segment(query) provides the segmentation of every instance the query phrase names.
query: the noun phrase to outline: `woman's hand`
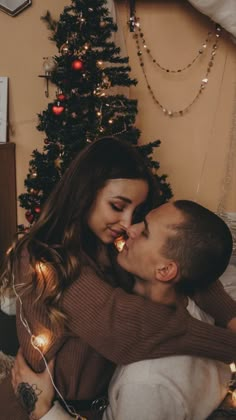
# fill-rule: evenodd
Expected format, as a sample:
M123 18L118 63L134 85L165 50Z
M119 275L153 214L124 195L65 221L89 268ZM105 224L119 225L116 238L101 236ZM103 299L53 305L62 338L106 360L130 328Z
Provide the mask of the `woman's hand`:
M33 371L27 364L20 349L17 354L12 372L12 386L17 397L25 409L32 420L36 420L39 419L49 411L52 405L55 393L49 373L46 368L43 373L38 374ZM53 375L54 363L54 359L48 363L49 372Z

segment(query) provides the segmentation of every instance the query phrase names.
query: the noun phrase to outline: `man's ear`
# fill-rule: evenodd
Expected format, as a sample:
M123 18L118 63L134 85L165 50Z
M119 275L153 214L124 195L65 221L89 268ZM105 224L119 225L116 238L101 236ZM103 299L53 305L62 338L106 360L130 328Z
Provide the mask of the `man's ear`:
M178 272L178 268L177 264L173 261L168 261L165 263L163 263L155 267L155 275L156 279L163 282L167 281L174 280L177 278Z

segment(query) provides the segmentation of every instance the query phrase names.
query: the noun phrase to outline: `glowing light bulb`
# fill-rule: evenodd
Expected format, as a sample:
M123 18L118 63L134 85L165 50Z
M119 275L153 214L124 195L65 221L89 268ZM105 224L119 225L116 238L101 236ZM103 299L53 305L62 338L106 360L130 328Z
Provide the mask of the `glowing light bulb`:
M232 373L236 372L236 366L234 362L230 364L230 368Z
M125 243L125 241L123 237L122 236L117 238L116 237L115 243L114 241L115 246L119 253L120 252L123 250Z
M33 335L31 339L31 344L32 342L33 347L35 347L41 350L42 351L46 349L48 345L49 341L48 337L44 334L39 334L41 335L35 336Z

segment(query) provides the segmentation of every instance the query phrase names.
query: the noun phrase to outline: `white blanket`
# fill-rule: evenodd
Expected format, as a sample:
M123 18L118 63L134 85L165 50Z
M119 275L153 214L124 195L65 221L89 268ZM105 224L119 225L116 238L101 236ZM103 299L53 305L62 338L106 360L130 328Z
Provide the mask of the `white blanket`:
M198 10L202 13L210 17L214 21L218 23L226 30L233 35L232 40L236 43L236 0L189 0L190 3Z

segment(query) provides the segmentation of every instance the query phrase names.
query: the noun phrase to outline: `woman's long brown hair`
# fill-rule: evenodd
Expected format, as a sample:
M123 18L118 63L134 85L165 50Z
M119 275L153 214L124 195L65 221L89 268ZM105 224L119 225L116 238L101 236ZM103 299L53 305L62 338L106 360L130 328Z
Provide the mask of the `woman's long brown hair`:
M91 144L75 158L47 200L43 208L39 219L23 237L15 243L7 258L7 265L1 277L1 285L7 287L11 285L13 276L18 279L24 276L22 268L22 255L26 252L29 256L29 262L32 268L32 274L24 287L28 291L37 290L37 295L42 298L47 307L52 323L55 327L66 318L60 308L60 299L63 292L78 276L82 267L86 260L91 259L95 262L98 240L89 229L87 225L87 216L99 190L104 187L108 180L120 178L127 179L139 179L146 180L149 186L149 193L146 201L134 217L141 217L158 204L158 190L155 178L148 167L146 162L137 149L122 141L112 137L107 137L98 140ZM44 269L39 271L40 263L47 267L47 276Z

